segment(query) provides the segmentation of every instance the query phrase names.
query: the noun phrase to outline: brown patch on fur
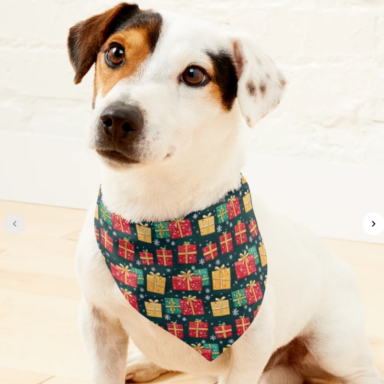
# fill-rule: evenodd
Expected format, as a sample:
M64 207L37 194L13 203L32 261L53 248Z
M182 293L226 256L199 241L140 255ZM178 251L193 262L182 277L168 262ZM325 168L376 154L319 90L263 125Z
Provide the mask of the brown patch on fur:
M94 96L96 96L100 90L103 97L121 80L130 77L136 73L141 64L148 58L152 51L149 38L149 32L147 28L143 27L138 28L134 28L119 32L113 35L107 40L98 56L96 67L94 89ZM115 69L108 66L105 62L105 55L109 48L109 47L112 42L117 43L123 46L125 50L125 63L120 67Z
M260 91L263 97L264 95L265 97L266 89L266 84L263 82L261 82L260 87Z
M255 96L256 94L256 87L253 81L251 80L249 80L246 85L246 87L250 96Z
M303 338L296 338L288 344L276 350L271 357L265 369L267 371L277 366L282 365L287 366L292 368L302 363L309 352L307 347Z
M243 71L244 66L243 57L241 50L239 46L240 43L238 41L234 41L233 46L234 52L234 56L236 67L238 79L241 75Z

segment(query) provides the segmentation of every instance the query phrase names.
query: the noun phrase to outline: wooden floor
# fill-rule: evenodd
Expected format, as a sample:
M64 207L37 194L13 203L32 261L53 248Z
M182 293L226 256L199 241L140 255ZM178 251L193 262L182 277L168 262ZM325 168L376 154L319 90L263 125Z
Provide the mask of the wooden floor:
M0 201L0 218L11 212L21 213L26 219L27 227L21 236L11 236L5 233L2 226L0 230L0 384L88 384L88 367L78 331L77 316L80 293L74 273L74 258L76 243L85 215L85 211ZM326 243L339 256L353 266L361 287L367 315L366 324L366 331L374 351L376 362L380 370L384 375L384 246L339 240L323 239ZM168 384L187 383L209 384L210 382L202 379L198 380L188 375L176 375L168 374L155 381Z

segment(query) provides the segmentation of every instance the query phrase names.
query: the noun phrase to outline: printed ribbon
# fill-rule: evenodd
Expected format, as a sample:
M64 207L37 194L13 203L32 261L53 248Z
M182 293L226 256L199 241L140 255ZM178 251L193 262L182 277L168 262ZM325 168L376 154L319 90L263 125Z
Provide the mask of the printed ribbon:
M110 242L108 239L108 235L107 231L103 230L102 231L102 242L104 239L104 246L106 249L109 244L113 245L113 242Z
M172 297L169 301L169 305L166 305L167 308L170 308L171 313L174 314L176 309L176 308L180 308L180 306L176 304L176 303Z
M247 287L249 287L251 292L252 292L256 301L257 301L257 296L254 288L256 285L256 284L255 280L251 280L249 284L247 284Z
M178 275L178 277L182 277L184 281L187 281L187 290L189 291L191 290L190 283L192 280L192 276L194 276L194 273L190 270L187 272L182 271L180 275Z
M161 303L160 305L160 309L156 309L156 306L160 304L159 303L157 299L155 300L149 299L149 303L152 307L153 308L148 308L148 311L153 311L155 316L157 314L155 313L161 311Z
M148 236L148 233L146 233L146 229L150 229L149 230L151 229L149 228L147 223L141 223L137 225L138 228L138 235L143 235L145 239L146 236ZM139 230L142 230L141 233Z
M242 327L243 329L243 334L246 330L246 328L245 327L250 325L250 324L249 320L246 324L245 320L245 316L240 316L241 324L238 324L237 327Z
M104 205L103 206L101 210L101 211L103 215L103 219L106 221L108 218L111 219L111 215L109 215L109 213Z
M244 251L244 253L240 253L240 257L241 256L238 260L242 262L246 267L247 271L247 275L250 275L249 264L249 262L248 257L250 256L247 251Z
M225 280L230 281L230 278L227 278L223 277L223 274L227 268L226 268L224 264L220 267L217 267L216 265L215 269L218 273L219 272L220 289L224 289L223 286L224 279ZM216 280L215 278L214 280Z
M170 231L169 230L169 229L164 226L163 223L161 223L158 225L158 229L154 230L157 232L159 232L160 238L163 238L165 233Z
M207 228L208 231L209 229L209 227L214 225L214 223L209 223L210 220L209 219L213 218L212 214L210 213L207 214L209 215L203 215L203 217L202 221L206 221L206 225L200 225L201 230L202 229Z
M195 350L201 354L202 354L203 351L201 350L205 349L205 346L204 346L200 343L196 345L195 344L191 344L191 345Z
M235 234L238 235L240 236L241 245L243 243L242 240L242 234L245 233L246 233L246 229L241 229L241 224L243 224L239 219L238 223L235 228L235 233L236 231L236 227L238 227L238 232Z
M133 296L131 291L130 291L126 289L121 289L122 292L125 298L129 300L129 298L131 298Z
M117 217L119 221L120 227L119 231L120 230L122 232L124 232L123 229L122 217L119 215L115 215L115 217Z
M222 222L224 222L224 217L226 213L227 215L227 210L224 209L222 205L219 208L218 218L219 216Z
M197 254L197 251L188 251L188 248L190 244L191 246L190 242L184 242L185 252L179 252L179 255L185 257L185 261L183 262L187 263L189 262L188 260L188 256L191 255L193 255L192 256Z
M243 199L244 201L244 205L245 207L249 204L251 203L250 194L249 190L247 190L244 195ZM246 201L248 202L245 202Z
M216 308L219 309L221 311L220 314L221 315L223 315L223 310L230 307L228 307L228 303L229 302L225 303L225 301L227 301L225 297L220 298L216 298L216 300L215 304L220 304L220 308ZM226 304L227 304L225 307L224 304ZM223 324L225 324L224 322Z
M208 330L207 326L206 328L200 328L200 324L202 321L198 319L195 320L196 326L195 328L191 327L190 330L195 331L196 331L196 336L194 337L199 337L199 331L208 331Z
M227 236L227 232L225 231L224 233L223 231L223 235L224 239L220 242L220 244L224 243L226 248L226 252L229 252L229 248L228 243L231 243L231 239L228 239Z
M195 315L195 310L193 304L193 302L197 301L196 298L196 296L193 296L189 295L188 297L184 296L183 299L188 301L187 302L188 306L190 306L192 311L192 314Z
M183 219L178 219L174 221L174 222L180 233L180 236L183 237L184 237L184 235L182 231L182 228L180 223L184 223L185 220Z
M156 293L157 286L161 287L159 288L164 288L165 286L165 284L162 285L158 280L162 279L161 275L160 277L160 273L156 273L156 274L152 272L150 272L150 275L153 276L154 284L154 292Z
M252 233L254 232L255 237L257 234L257 228L255 220L252 220L250 224L250 232Z

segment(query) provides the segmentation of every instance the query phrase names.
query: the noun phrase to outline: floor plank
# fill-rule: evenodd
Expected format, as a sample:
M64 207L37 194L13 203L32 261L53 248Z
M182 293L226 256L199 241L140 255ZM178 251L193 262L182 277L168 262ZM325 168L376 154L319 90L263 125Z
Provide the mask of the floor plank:
M52 376L45 374L27 371L16 369L12 369L4 367L0 367L0 384L40 384L48 381Z

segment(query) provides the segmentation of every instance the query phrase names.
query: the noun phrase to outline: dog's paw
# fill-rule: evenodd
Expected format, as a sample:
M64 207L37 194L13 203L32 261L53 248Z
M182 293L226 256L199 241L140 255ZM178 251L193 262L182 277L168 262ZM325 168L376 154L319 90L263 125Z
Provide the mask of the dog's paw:
M129 353L126 369L126 374L125 378L126 382L133 382L138 383L145 382L149 382L155 379L167 371L164 369L149 361L141 352L137 351L133 351Z

